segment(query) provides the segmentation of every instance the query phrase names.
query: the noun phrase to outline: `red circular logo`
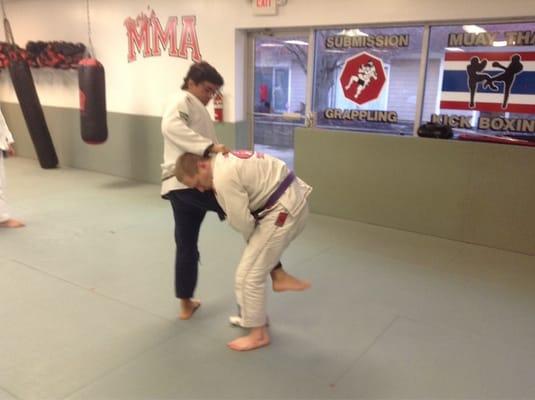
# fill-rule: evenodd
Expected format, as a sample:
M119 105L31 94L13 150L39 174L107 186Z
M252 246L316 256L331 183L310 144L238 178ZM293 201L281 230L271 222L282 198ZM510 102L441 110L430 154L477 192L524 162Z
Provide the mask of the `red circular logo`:
M230 153L237 157L242 159L246 159L251 158L254 154L254 152L253 151L245 150L235 150Z

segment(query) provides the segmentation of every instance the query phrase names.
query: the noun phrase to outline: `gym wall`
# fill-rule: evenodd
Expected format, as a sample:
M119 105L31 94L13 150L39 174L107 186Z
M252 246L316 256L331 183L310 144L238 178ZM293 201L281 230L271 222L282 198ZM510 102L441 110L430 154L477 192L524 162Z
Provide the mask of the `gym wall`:
M276 17L253 16L250 0L141 1L137 0L91 0L91 32L96 56L106 68L109 139L104 145L92 146L81 142L79 128L77 72L39 69L32 71L61 165L91 170L154 183L159 182L162 142L160 131L160 116L167 97L178 90L191 61L191 53L186 59L163 54L159 56L138 55L135 61L128 62L128 42L124 20L154 11L163 27L171 16L181 17L195 15L201 57L218 68L224 77L225 123L216 126L222 141L235 148L249 147L245 108L246 101L245 84L246 71L245 32L252 29L401 23L520 18L532 9L532 0L520 0L513 2L451 0L445 3L422 0L401 1L379 0L367 6L351 0L287 0ZM315 187L311 205L314 212L385 226L533 254L535 250L535 208L533 149L424 139L298 129L295 144L296 171ZM6 0L6 10L17 43L23 47L30 40L82 42L88 44L86 0ZM36 158L8 74L0 72L0 102L7 121L16 136L18 153L24 157Z
M300 176L315 188L310 202L312 210L317 213L482 245L535 255L535 148L446 140L381 135L299 128L295 134L296 151L295 166Z

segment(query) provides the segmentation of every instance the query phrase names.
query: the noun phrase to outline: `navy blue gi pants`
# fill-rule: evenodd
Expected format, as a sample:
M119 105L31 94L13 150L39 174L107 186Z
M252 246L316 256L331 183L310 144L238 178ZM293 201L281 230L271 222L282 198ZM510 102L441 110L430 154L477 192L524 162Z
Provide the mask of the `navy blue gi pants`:
M175 224L175 239L176 247L175 270L175 293L177 298L184 299L192 298L197 284L199 255L198 246L198 242L200 227L207 211L212 211L217 212L221 220L225 219L225 214L217 202L214 193L211 191L201 192L195 189L182 189L169 192L164 198L170 200L172 206Z

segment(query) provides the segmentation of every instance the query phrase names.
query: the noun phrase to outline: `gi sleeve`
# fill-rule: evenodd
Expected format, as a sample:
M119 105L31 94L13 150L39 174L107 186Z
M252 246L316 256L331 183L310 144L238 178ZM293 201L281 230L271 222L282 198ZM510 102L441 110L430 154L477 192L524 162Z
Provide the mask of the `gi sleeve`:
M217 182L216 188L216 195L221 207L225 210L228 221L232 227L243 235L245 241L248 241L256 226L256 222L251 213L249 207L249 196L242 184L235 178L226 177Z
M209 146L213 144L211 140L203 136L199 133L190 128L190 124L191 112L188 106L188 99L184 98L177 103L174 108L170 109L162 119L162 133L171 143L185 152L189 152L194 154L203 155Z
M14 143L13 135L12 134L8 127L2 112L0 110L0 138L2 141L2 143L0 143L0 149L7 150L10 144Z

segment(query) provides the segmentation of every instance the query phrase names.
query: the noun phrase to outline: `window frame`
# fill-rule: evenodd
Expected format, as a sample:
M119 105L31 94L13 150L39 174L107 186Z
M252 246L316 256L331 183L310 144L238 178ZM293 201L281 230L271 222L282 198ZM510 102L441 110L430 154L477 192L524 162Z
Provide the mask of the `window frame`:
M422 45L421 49L416 94L415 113L412 134L403 136L417 136L418 127L423 123L424 104L427 79L431 29L438 26L449 26L474 25L535 23L535 15L531 16L506 18L438 20L434 21L416 21L401 23L361 23L336 25L300 27L294 29L274 28L258 30L258 29L248 31L247 51L248 55L247 66L248 75L246 87L248 95L247 108L248 123L250 135L249 143L253 144L254 104L254 84L253 80L255 63L254 52L255 35L262 34L281 36L298 32L308 32L309 37L307 73L305 101L305 127L317 128L317 113L314 109L313 100L315 68L318 55L316 51L316 33L320 30L333 30L352 29L357 26L361 29L393 28L400 27L422 27ZM334 127L321 127L321 129L340 131L344 130L359 133L358 128L354 129ZM391 132L378 130L370 133L375 134L396 134ZM434 101L439 102L438 98Z

